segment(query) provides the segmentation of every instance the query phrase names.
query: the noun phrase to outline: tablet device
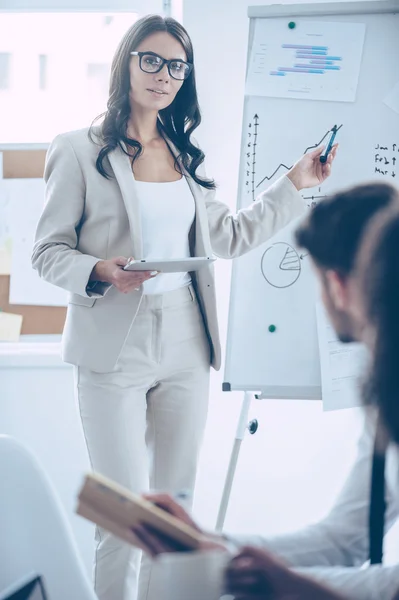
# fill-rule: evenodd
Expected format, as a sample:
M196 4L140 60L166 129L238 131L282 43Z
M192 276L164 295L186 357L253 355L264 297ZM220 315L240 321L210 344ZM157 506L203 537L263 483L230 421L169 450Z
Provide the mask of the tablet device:
M15 583L12 586L0 593L0 600L47 600L47 596L45 590L42 578L39 576L31 575Z
M124 270L131 271L157 271L161 273L173 273L197 271L214 262L217 259L210 257L190 257L192 258L170 259L151 259L131 260L124 268Z
M203 537L198 531L157 506L109 479L95 473L86 476L83 486L78 497L77 513L100 526L133 545L139 545L132 531L133 527L140 523L150 526L173 540L186 549L191 550L198 549Z

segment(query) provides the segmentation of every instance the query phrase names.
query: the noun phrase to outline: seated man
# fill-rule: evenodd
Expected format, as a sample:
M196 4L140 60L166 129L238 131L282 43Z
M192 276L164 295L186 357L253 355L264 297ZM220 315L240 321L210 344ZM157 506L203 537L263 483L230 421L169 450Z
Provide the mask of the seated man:
M275 573L279 573L280 563L267 553L275 554L295 569L293 577L304 574L324 583L347 599L376 600L392 600L399 585L399 565L388 567L373 565L366 569L361 568L369 558L369 512L372 462L376 425L375 420L368 420L360 442L357 460L334 507L324 520L296 533L271 539L258 536L206 536L203 549L228 541L238 548L243 545L251 546L239 558L248 560L248 554L260 562L262 557L256 547L266 550L263 560L269 561ZM343 342L362 341L362 331L356 304L353 300L353 271L357 252L363 235L372 218L382 209L399 200L398 194L394 187L383 184L371 184L359 186L337 194L316 206L297 232L297 243L309 252L322 285L323 300L339 337ZM399 517L399 450L393 445L388 448L385 481L387 507L385 525L386 532ZM167 542L141 527L138 533L148 551L153 554L174 549ZM189 516L168 497L151 496L152 500L187 522L193 523ZM330 598L308 592L299 598ZM276 581L275 596L292 593L289 587L283 594ZM282 569L286 576L290 571Z

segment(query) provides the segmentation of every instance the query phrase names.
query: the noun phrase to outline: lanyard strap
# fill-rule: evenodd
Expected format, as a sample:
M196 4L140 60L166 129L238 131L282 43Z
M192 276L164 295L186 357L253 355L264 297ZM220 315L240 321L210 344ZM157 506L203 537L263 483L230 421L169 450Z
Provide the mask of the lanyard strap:
M370 564L378 564L382 563L383 557L383 547L385 516L386 507L385 492L385 472L386 452L388 441L382 421L379 415L378 419L374 444L372 462L371 485L369 519L369 554Z

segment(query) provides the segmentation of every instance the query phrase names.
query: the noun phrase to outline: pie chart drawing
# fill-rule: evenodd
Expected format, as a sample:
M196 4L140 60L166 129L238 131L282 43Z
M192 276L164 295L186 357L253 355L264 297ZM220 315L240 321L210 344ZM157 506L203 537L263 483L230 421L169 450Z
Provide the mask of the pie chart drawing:
M261 268L263 276L267 282L273 287L282 289L292 286L299 278L301 271L301 260L296 250L290 245L284 242L276 242L266 249L261 260Z

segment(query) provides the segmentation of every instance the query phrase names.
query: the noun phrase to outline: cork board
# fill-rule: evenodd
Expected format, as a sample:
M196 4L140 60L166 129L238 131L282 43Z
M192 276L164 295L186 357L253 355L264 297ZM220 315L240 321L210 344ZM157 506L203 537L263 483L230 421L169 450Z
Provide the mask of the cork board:
M23 320L21 334L58 334L62 333L65 321L66 313L66 308L62 307L56 307L25 305L10 305L8 301L9 296L10 276L2 275L0 278L0 306L3 312L18 314L23 316Z
M8 179L35 178L39 178L43 177L46 152L46 150L7 150L3 152L3 178Z
M9 305L10 275L0 275L0 307L1 311L22 315L23 319L21 334L61 334L63 329L66 315L66 307L23 305ZM42 149L33 149L2 150L0 146L0 152L2 152L3 164L3 178L39 178L43 176L46 150Z

